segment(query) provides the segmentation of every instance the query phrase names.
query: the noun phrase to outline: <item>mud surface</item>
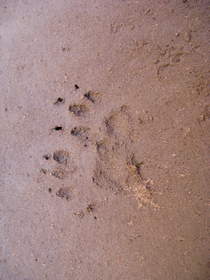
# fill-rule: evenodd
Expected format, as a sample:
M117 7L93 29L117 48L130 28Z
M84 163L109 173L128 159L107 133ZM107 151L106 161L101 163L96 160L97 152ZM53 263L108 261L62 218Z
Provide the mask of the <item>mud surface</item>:
M208 0L162 0L158 1L110 0L59 0L44 1L16 0L9 1L1 0L0 5L0 129L0 280L171 280L207 280L209 275L207 216L209 187L209 121L210 115L209 84L209 35Z

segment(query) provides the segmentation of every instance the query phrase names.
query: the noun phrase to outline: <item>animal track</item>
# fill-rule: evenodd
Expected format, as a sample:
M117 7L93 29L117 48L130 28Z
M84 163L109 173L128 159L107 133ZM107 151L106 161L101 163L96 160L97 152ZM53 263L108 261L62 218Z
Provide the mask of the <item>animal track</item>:
M64 164L66 165L69 158L69 152L67 151L61 150L57 150L59 151L55 151L53 154L53 159L60 164Z
M111 113L109 117L105 121L105 130L106 136L101 140L96 143L96 149L98 157L96 164L96 168L94 174L94 181L97 185L106 189L110 189L116 193L123 191L126 179L128 175L127 170L125 163L125 159L127 155L128 151L127 140L129 144L129 131L128 126L129 120L126 109L125 107L121 107L120 110Z
M43 173L45 175L49 174L58 179L60 179L62 180L69 176L69 174L73 174L76 170L76 167L73 160L70 157L70 155L68 151L64 150L56 150L52 155L51 157L51 154L46 154L42 157L46 160L48 160L52 158L56 163L56 165L52 170L44 169L46 168L41 168L41 173Z
M56 101L55 100L54 105L64 104L65 103L65 99L60 97L58 97Z
M93 103L97 103L96 102L99 98L99 96L100 94L96 92L90 91L88 91L88 92L84 94L84 97L88 100Z
M129 115L128 111L127 110L127 105L126 107L125 105L120 107L120 110L116 111L111 113L109 117L105 119L105 125L108 136L114 136L122 139L123 137L125 139L129 138L129 137L131 130Z
M104 139L103 140L97 141L96 144L96 148L99 158L102 160L106 159L107 154L108 156L108 150L109 152L108 147L106 141L108 140Z
M68 175L68 174L67 170L64 169L60 167L58 167L54 169L51 173L51 175L59 179L65 179Z
M71 130L71 135L78 137L80 140L84 141L89 139L89 130L91 130L87 127L79 126L75 127Z
M87 147L88 146L88 142L90 141L89 137L89 133L90 129L88 127L78 126L76 127L74 127L71 131L71 135L78 138L84 145L84 147Z
M69 200L70 198L70 192L69 188L65 188L64 187L60 188L56 193L56 197L57 196L63 199Z
M139 206L146 205L156 206L152 199L152 194L149 180L144 180L141 171L142 162L136 159L135 155L133 152L133 143L138 132L133 128L138 127L139 120L135 119L126 105L123 105L117 110L110 113L104 120L101 138L100 140L96 141L96 165L94 170L92 179L97 186L115 194L124 193L131 193L137 200ZM63 180L77 169L71 160L69 152L65 150L58 150L53 153L52 158L58 165L49 173L57 179ZM90 128L83 126L76 126L71 129L71 135L79 139L84 142L89 141L89 136ZM84 104L71 104L69 107L69 111L77 117L84 116L90 109ZM92 103L96 103L99 97L99 93L91 91L86 92L83 97ZM63 199L70 200L69 188L61 187L56 193L57 196ZM59 97L54 104L57 105L63 103L64 99ZM87 209L88 213L94 210L94 205L89 205ZM179 59L180 55L177 55L172 62L177 63ZM57 126L52 130L63 130L63 126ZM47 154L43 156L47 161L52 157ZM79 86L75 84L75 90L79 89Z
M107 117L104 124L105 128L105 134L104 138L96 142L96 150L97 154L96 165L94 172L93 181L96 185L109 191L111 191L115 194L128 192L132 194L138 202L138 206L150 205L156 208L156 204L153 202L151 189L149 180L144 180L140 170L143 163L141 160L137 160L133 152L132 137L133 127L137 121L132 116L127 106L122 106L119 110L112 112L108 118Z
M109 168L107 164L103 164L100 160L97 160L96 163L96 167L94 171L93 182L98 186L107 190L111 190L113 193L118 194L118 193L123 191L123 186L117 177L118 176L112 176L116 174L112 172L115 167L111 166Z
M87 106L84 104L74 104L69 106L69 111L74 114L74 115L78 117L82 116L89 111Z
M181 62L181 58L185 53L183 52L183 48L181 48L177 49L177 48L168 44L164 47L157 46L158 56L155 63L158 64L160 61L160 65L157 68L157 75L159 80L163 80L164 78L164 74L163 76L164 71L172 66L175 66L176 64Z

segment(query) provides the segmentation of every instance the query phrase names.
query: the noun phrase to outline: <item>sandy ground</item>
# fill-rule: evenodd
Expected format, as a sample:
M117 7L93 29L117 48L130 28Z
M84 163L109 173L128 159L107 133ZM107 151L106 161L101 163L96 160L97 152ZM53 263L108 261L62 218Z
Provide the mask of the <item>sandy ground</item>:
M0 174L0 280L207 280L209 276L207 221L209 165L208 133L210 113L208 88L209 70L209 36L208 1L201 0L47 0L0 0L0 7Z

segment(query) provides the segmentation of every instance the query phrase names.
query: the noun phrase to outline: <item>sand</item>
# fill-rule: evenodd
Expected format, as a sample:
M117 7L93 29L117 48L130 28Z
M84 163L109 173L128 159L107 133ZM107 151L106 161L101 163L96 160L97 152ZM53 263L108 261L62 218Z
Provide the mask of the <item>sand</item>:
M14 0L8 1L0 0L0 169L0 280L207 280L209 276L207 219L209 182L209 121L210 113L208 84L209 78L209 36L208 1L204 0L70 0Z

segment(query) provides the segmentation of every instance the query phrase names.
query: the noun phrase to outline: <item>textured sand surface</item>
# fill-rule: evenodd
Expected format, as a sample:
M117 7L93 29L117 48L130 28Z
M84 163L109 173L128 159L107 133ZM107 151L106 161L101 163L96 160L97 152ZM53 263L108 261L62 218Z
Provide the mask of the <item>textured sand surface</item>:
M209 187L209 124L210 112L208 83L209 79L209 35L208 0L83 0L0 0L0 232L0 280L207 280L209 276L207 219Z

